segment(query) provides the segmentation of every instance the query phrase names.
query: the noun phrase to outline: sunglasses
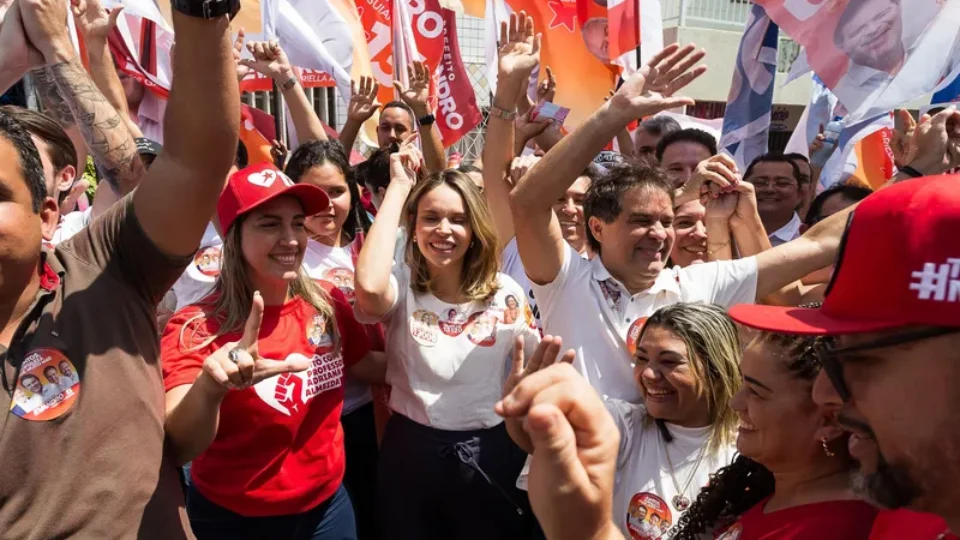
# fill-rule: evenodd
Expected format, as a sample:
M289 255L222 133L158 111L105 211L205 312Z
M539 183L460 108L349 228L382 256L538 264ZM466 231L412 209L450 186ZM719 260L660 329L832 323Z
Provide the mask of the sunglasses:
M841 357L853 353L882 348L894 347L947 335L960 333L960 328L954 327L934 327L885 337L866 343L843 348L836 347L834 339L819 340L814 347L824 370L839 396L845 402L849 402L852 398L849 388L846 384Z

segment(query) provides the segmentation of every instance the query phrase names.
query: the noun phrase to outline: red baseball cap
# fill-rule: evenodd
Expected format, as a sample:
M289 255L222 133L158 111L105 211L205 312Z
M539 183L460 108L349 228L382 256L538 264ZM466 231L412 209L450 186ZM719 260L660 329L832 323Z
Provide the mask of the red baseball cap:
M960 326L960 175L943 175L905 181L881 190L862 201L852 214L841 243L837 266L821 308L815 309L753 305L736 305L729 310L730 317L745 325L763 330L789 334L831 335L873 332L911 325Z
M218 201L217 212L222 230L225 234L236 218L280 196L288 195L296 197L302 204L305 214L309 216L321 213L329 207L329 198L324 190L309 184L296 184L273 164L266 162L240 170L231 175Z

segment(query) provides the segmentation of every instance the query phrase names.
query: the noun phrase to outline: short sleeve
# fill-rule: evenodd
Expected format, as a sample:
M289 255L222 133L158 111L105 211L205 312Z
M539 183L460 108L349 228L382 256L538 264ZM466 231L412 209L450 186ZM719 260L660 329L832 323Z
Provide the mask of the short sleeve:
M620 434L620 445L618 450L617 465L617 469L622 469L626 465L625 460L628 458L627 451L633 444L632 438L637 431L635 424L636 415L632 413L637 406L628 402L616 399L607 399L605 403L607 410L611 414Z
M172 257L162 252L147 235L138 220L134 208L132 193L119 201L75 235L58 246L59 250L67 256L72 256L99 269L135 290L149 304L156 306L183 272L193 257Z
M338 288L330 288L329 293L332 300L341 342L341 348L345 366L350 367L364 358L371 349L370 339L364 326L358 322L348 300Z
M544 285L535 284L531 279L530 283L533 290L542 319L546 320L561 296L564 288L573 275L582 270L582 265L589 265L589 262L584 259L568 244L564 242L563 262L557 275L553 281Z
M207 331L206 320L200 311L195 306L189 306L175 314L164 328L160 340L160 346L164 387L165 391L187 384L193 384L202 370L203 362L217 347L212 343L201 347L212 333Z
M394 312L405 308L410 273L408 265L404 264L394 264L391 273L389 281L389 286L394 293L394 303L383 317L379 318L371 316L365 313L360 309L358 303L354 307L354 313L356 320L363 324L374 324L389 319Z
M719 305L726 308L739 304L752 304L756 302L757 284L757 264L755 256L729 261L719 261L711 263L692 265L681 270L696 288L703 291L705 297L685 299L692 302L697 300Z

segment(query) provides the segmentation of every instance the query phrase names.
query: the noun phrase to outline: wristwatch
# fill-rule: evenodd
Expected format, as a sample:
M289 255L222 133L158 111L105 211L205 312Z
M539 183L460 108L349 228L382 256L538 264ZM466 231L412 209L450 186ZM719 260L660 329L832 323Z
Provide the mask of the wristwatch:
M436 119L433 114L428 114L424 116L419 118L418 119L418 124L422 126L428 126L434 124Z
M240 9L240 0L171 0L172 8L185 15L207 19L215 19L227 14L232 21Z

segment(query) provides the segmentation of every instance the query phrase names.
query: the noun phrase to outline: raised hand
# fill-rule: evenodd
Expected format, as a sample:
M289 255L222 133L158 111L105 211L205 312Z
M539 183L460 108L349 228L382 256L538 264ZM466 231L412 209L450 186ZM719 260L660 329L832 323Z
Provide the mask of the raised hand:
M518 337L513 348L511 370L503 388L503 397L509 395L520 382L530 375L557 363L563 363L572 364L576 356L575 350L567 350L561 357L562 338L547 335L543 338L524 366L524 337Z
M546 66L546 78L537 85L537 102L553 102L555 98L557 86L557 80L552 70L549 66Z
M510 171L510 177L513 185L517 185L521 179L541 158L534 155L527 155L514 158L511 164Z
M291 358L283 361L271 360L260 357L257 344L264 308L263 299L257 291L252 301L251 310L240 341L226 344L205 359L202 370L226 390L245 389L261 381L280 374L305 371L310 365L310 360L305 357L295 355Z
M424 164L423 155L414 143L419 134L416 131L407 135L402 142L398 151L390 155L390 162L391 182L396 182L411 186L415 185L418 179L418 175Z
M544 117L533 120L530 119L532 109L529 109L515 119L515 129L518 140L526 142L540 135L550 127L553 123L552 119Z
M275 139L271 141L271 155L274 159L274 163L279 169L283 170L285 166L288 153L288 149L284 143Z
M74 50L67 33L66 21L67 11L67 3L61 0L18 0L24 28L29 41L43 56L46 64L52 64L72 59L75 55ZM73 0L73 5L79 5L82 12L85 8L78 0Z
M234 61L236 64L236 74L238 82L243 81L253 70L248 66L243 64L241 56L245 35L245 28L239 27L237 36L234 41L232 53Z
M116 25L117 20L125 6L119 5L109 9L105 8L99 0L86 0L85 5L73 5L71 9L75 18L78 31L87 39L106 40L108 35Z
M900 109L895 114L895 124L891 139L890 146L894 158L894 162L899 168L908 165L914 158L917 152L916 141L914 136L918 123L906 109Z
M239 64L267 76L279 83L287 82L294 74L286 54L277 41L253 41L246 44L247 49L254 58L239 60Z
M15 1L9 5L2 16L2 25L0 25L0 60L13 70L24 73L32 69L42 66L45 62L43 54L31 43L27 36L24 26L19 1Z
M671 44L659 52L644 66L624 82L608 103L634 118L651 115L670 109L695 103L693 99L686 97L674 97L675 93L689 84L706 71L707 67L703 65L692 67L705 56L705 51L696 49L695 44L689 44L681 48L678 44Z
M358 85L355 81L351 81L351 96L347 111L348 119L362 123L369 119L381 105L377 99L377 95L379 87L374 78L369 76L362 76Z
M704 201L704 197L713 198L718 198L722 193L731 191L741 180L736 163L730 156L723 154L717 154L699 163L696 169L687 182L678 189L676 196L678 204L699 198Z
M912 138L915 142L916 153L907 164L925 175L936 175L960 166L960 112L952 106L932 116L924 115L917 126Z
M519 14L512 13L508 22L501 22L500 33L501 44L498 51L498 77L513 77L526 79L539 63L541 42L541 34L534 35L533 19L522 10Z
M429 113L429 97L430 73L425 63L417 61L409 63L408 68L409 87L404 87L401 81L394 81L393 85L399 94L403 102L412 108L418 116L423 116Z

